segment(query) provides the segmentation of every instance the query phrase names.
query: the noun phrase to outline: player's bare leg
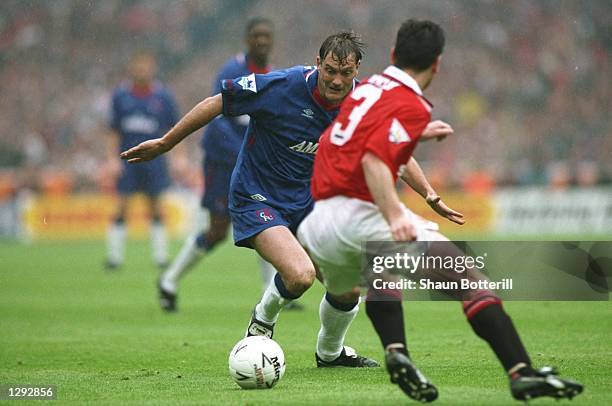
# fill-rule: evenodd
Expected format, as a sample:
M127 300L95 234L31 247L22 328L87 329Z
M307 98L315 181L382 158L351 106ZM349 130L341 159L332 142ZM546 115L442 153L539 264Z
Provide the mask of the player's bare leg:
M227 238L228 234L229 227L231 223L229 216L225 215L220 215L211 213L210 218L210 226L208 230L204 233L202 233L202 240L203 240L200 244L204 249L209 250L213 247L222 242Z
M127 196L119 195L117 211L112 223L107 231L106 239L107 251L107 256L105 264L105 269L112 270L118 268L123 264L124 258L125 244L126 236L125 217L127 205Z
M260 268L261 273L262 289L262 294L266 290L270 283L272 283L275 276L277 272L273 265L264 259L260 256L257 257ZM303 306L300 302L296 300L288 303L284 308L285 311L292 310L303 310Z
M257 335L263 335L272 338L275 324L281 311L287 303L300 297L313 283L317 273L315 266L306 252L288 228L283 226L274 226L263 231L251 239L251 244L264 259L272 264L277 270L277 274L264 293L262 298L255 308L246 332L246 336ZM343 301L345 306L350 306L348 314L339 316L333 309L321 314L322 322L328 329L329 340L340 344L339 354L330 362L320 361L325 365L320 365L317 356L317 366L337 366L356 367L377 366L376 361L357 355L353 349L342 345L347 330L357 311L358 292L356 291L336 298ZM325 297L324 302L328 303ZM338 300L337 304L341 306Z
M163 269L167 266L168 260L168 256L167 239L165 227L163 223L163 218L161 204L161 200L159 196L152 196L148 198L151 217L150 232L151 246L153 259L157 266Z
M293 298L299 297L313 284L316 274L315 268L308 255L288 228L283 226L274 226L263 231L252 238L251 242L253 246L263 259L272 264L276 269L280 277L275 277L275 280L281 279L282 283L281 289Z
M262 288L262 294L266 290L269 285L273 280L277 272L273 265L266 261L258 255L258 260L261 272ZM285 311L300 311L304 309L304 307L299 301L295 300L288 303L284 308Z
M272 264L277 271L276 275L265 291L261 300L255 308L252 320L247 330L247 335L264 335L271 337L273 333L273 326L277 319L280 312L287 303L298 298L313 284L316 272L313 264L308 255L288 228L284 226L275 226L264 230L252 238L250 242L262 258Z
M229 226L231 222L229 216L210 213L210 224L208 230L192 235L187 238L178 254L167 269L161 276L159 282L159 294L160 304L163 309L167 311L177 311L177 296L179 281L190 270L210 251L219 243L223 241L227 238Z
M254 238L253 243L258 252L278 269L278 273L264 294L255 311L255 318L265 323L268 331L272 335L272 328L282 308L302 294L313 282L317 272L315 266L308 255L286 227L274 227L265 231ZM344 340L346 333L358 310L359 290L356 289L343 295L336 295L326 294L322 300L320 308L320 315L322 324L318 339L316 359L318 367L328 367L341 366L358 367L379 366L376 362L367 358L359 356L349 347L344 347ZM249 330L246 334L254 334ZM272 247L271 252L266 251Z

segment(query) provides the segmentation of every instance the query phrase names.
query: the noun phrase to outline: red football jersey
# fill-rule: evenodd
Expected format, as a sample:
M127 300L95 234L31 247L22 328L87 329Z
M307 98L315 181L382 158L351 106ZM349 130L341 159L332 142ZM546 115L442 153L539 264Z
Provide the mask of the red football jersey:
M368 201L374 201L367 186L361 164L361 160L366 151L370 151L387 164L396 181L401 166L407 163L424 129L431 119L431 105L423 96L420 88L414 79L405 72L394 66L388 66L381 75L374 75L354 90L344 101L336 119L321 136L315 160L311 188L314 199L319 200L339 195L357 198Z

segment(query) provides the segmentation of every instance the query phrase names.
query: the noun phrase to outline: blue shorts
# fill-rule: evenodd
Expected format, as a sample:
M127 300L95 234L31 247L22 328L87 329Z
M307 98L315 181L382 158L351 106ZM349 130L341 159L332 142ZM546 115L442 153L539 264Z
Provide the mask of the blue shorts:
M135 164L129 164L124 161L122 173L117 182L117 190L122 195L129 195L138 192L142 192L151 197L156 197L170 185L170 179L166 163L164 156L151 161Z
M208 209L211 214L227 217L229 217L228 200L230 181L233 169L233 165L228 164L223 162L204 160L203 167L203 173L205 181L205 189L201 201L201 207Z
M289 213L271 207L261 202L252 201L237 208L233 207L229 209L233 227L233 236L235 245L242 247L253 248L248 240L268 228L276 226L286 226L294 235L300 223L312 209L312 204L300 211Z

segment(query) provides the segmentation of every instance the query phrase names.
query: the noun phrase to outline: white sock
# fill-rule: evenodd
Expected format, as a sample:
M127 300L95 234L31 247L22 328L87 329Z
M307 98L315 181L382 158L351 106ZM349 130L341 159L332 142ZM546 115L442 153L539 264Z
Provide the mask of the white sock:
M255 309L255 313L258 320L262 321L269 324L274 324L277 320L280 312L285 305L291 301L282 297L275 284L273 279L272 279L265 291L260 302L257 305Z
M150 235L152 247L153 257L154 262L159 265L165 264L168 260L167 243L167 239L166 234L165 227L162 222L157 221L153 221L150 228Z
M351 324L358 312L359 306L357 305L349 311L344 311L334 308L326 299L324 294L319 310L321 323L321 328L318 335L316 351L319 357L325 361L334 361L341 353L343 348L345 336Z
M268 262L262 258L258 256L261 272L262 284L262 288L264 292L272 281L276 273L276 270L273 265Z
M179 279L199 261L203 256L205 251L198 247L196 241L198 234L194 234L187 238L184 244L176 257L166 271L161 275L160 282L163 289L175 293L177 292Z
M124 251L126 235L126 229L124 223L118 223L114 222L110 227L107 232L107 257L108 261L116 265L122 264L124 259Z

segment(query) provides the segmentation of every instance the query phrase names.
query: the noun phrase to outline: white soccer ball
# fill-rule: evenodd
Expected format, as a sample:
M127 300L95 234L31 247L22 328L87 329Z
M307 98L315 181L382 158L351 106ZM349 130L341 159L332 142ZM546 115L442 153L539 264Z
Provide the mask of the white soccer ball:
M229 370L230 374L236 383L243 389L267 389L271 388L283 377L285 370L285 361L284 354L280 346L273 340L263 336L252 336L243 339L236 344L229 355Z

